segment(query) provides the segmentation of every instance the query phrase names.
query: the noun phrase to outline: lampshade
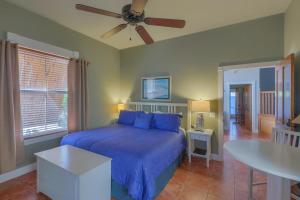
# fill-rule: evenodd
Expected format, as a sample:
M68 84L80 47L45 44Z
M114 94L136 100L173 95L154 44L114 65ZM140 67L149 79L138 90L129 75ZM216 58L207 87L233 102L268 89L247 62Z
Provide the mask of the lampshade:
M192 112L207 113L211 112L210 103L210 101L205 100L202 100L198 101L192 101L191 104L191 110Z
M121 103L120 102L117 106L118 113L119 111L120 113L120 111L125 109L125 105Z
M300 115L298 115L293 121L292 119L292 123L295 124L300 124Z

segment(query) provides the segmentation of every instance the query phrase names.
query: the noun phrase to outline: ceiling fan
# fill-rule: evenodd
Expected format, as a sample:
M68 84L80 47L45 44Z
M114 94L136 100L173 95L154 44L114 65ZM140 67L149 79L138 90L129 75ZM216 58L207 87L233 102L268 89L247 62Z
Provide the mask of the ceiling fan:
M150 44L154 42L151 36L143 26L138 24L143 22L148 25L162 26L167 27L178 28L182 28L186 25L184 20L173 19L157 18L145 17L144 9L148 0L132 0L132 4L125 5L122 9L122 14L120 14L85 5L80 4L76 4L76 9L84 11L98 14L117 18L121 18L127 23L123 23L115 27L101 36L103 38L109 38L114 35L118 33L124 29L129 25L135 26L135 29L140 36L146 44Z

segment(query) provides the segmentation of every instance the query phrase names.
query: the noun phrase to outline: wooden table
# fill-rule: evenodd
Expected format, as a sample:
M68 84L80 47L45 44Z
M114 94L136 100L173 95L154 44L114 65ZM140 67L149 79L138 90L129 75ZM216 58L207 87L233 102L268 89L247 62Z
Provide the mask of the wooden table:
M37 192L41 192L53 199L62 200L111 200L111 159L88 151L71 146L66 145L34 154L37 156Z
M230 154L237 160L253 168L267 173L267 200L290 200L290 180L300 181L300 149L292 147L285 145L262 141L250 140L236 140L224 143L224 149Z

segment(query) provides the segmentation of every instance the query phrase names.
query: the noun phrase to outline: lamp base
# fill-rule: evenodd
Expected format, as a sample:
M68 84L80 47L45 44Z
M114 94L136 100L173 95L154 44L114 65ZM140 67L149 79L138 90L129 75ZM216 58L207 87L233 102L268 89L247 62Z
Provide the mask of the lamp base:
M204 118L203 113L198 113L197 116L196 121L196 125L195 130L202 131L203 131L204 125Z

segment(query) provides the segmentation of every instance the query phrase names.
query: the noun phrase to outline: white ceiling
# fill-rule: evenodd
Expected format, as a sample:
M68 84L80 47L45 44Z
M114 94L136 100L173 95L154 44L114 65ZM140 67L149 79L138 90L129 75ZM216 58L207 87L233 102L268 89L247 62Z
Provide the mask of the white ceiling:
M174 18L187 20L186 27L182 29L159 27L144 25L155 41L158 41L181 36L211 29L254 19L285 12L292 0L149 0L145 10L146 16L151 17ZM79 3L88 5L115 12L120 13L123 6L130 3L130 0L5 0L50 19L56 22L86 35L116 48L121 49L140 45L144 44L133 28L128 28L109 39L101 39L100 35L121 23L123 19L118 19L79 11L74 8L75 3ZM132 41L129 41L130 31L132 36Z

